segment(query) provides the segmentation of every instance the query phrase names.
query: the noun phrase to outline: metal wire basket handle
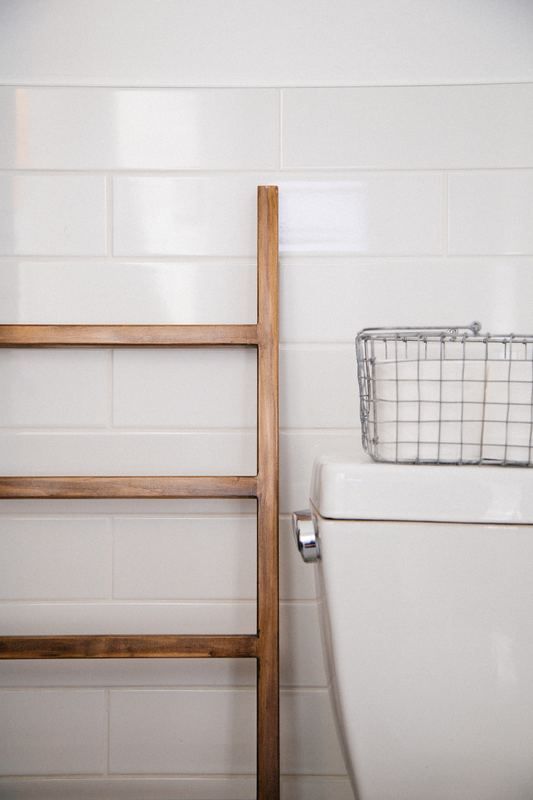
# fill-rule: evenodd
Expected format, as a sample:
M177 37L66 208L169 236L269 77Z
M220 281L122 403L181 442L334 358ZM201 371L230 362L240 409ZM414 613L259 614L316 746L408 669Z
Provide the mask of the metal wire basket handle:
M428 334L433 335L458 336L461 334L468 336L472 335L476 336L481 332L481 322L475 321L466 326L446 326L409 327L367 328L363 329L357 334L357 338L363 337L367 334L374 336L378 336L381 334L388 336L395 335L399 336L406 335L418 335L422 336Z

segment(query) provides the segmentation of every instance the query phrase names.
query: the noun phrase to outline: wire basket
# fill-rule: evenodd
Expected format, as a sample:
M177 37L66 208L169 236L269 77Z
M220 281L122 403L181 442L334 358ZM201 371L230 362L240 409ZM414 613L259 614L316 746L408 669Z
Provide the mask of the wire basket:
M452 328L370 328L362 330L356 337L356 347L363 448L374 460L392 463L533 465L533 336L481 334L481 324L475 322L471 326Z

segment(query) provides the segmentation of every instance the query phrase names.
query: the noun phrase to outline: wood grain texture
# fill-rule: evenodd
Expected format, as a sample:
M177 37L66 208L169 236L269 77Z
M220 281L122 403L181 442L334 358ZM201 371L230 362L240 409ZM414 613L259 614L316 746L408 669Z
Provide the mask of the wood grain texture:
M76 659L91 658L105 659L128 658L254 658L257 653L257 637L253 635L208 635L198 636L141 634L139 635L83 635L61 636L11 636L0 638L0 660L13 659Z
M87 346L98 347L148 347L246 345L255 345L257 341L257 325L18 325L0 325L0 347L57 347L72 346L83 347Z
M178 498L184 499L205 498L255 498L257 493L257 480L255 476L139 476L132 477L120 476L58 476L44 477L23 476L19 477L0 477L0 499L78 499L97 498L101 499Z
M257 800L278 800L280 789L279 781L280 765L279 736L279 647L278 502L279 447L278 443L279 411L278 345L279 337L278 306L278 187L258 187L258 319L259 341L258 370L258 552L257 560L258 578L258 624L259 646L257 693L258 750L257 755Z

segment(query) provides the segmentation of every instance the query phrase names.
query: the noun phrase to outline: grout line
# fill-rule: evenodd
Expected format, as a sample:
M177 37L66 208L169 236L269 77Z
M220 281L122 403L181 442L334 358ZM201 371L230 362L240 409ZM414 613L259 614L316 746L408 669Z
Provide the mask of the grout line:
M115 176L119 177L194 178L216 179L247 176L261 182L278 179L282 182L290 181L293 174L301 180L303 175L310 181L315 178L322 179L329 174L336 177L343 176L345 182L349 181L352 173L360 177L362 172L370 175L386 173L440 173L444 169L452 173L533 172L532 163L503 165L465 166L452 167L441 163L430 166L410 166L384 167L377 164L360 165L348 163L340 166L305 166L299 167L287 166L279 169L257 167L242 169L224 167L205 169L179 168L163 167L159 169L147 168L66 168L0 168L0 175L31 177L43 177L43 173L48 177L58 177L69 176L90 177L99 176L111 178Z
M247 512L226 512L218 511L208 512L200 511L196 512L164 511L150 511L124 512L116 510L78 512L74 515L71 511L41 512L37 511L24 513L2 509L0 513L0 520L19 521L69 521L74 523L86 521L101 521L113 516L121 520L134 520L151 521L155 520L174 521L220 520L229 521L234 520L238 521L243 520L253 521L254 516ZM2 508L1 503L26 503L26 500L18 501L1 500L0 509ZM290 518L288 511L280 515L280 519ZM77 503L84 501L75 500L71 501L56 501L60 503L72 502ZM152 508L155 501L151 499L147 499ZM192 501L176 499L177 503ZM192 503L201 503L203 500L193 500ZM103 501L104 502L116 502L115 500ZM55 502L47 499L46 503ZM98 502L93 500L88 502Z
M334 83L319 83L307 84L303 83L227 84L207 84L131 83L103 83L86 81L77 83L36 82L26 82L15 79L10 81L0 81L0 87L38 89L50 90L59 89L75 90L92 89L102 89L107 90L122 89L135 91L148 89L178 91L190 90L195 91L225 90L230 91L237 89L247 91L285 89L342 89L351 90L355 89L426 88L451 88L487 86L510 86L533 85L533 81L525 79L521 80L501 80L454 82L427 82L423 83L413 82L404 83L400 82L340 84Z
M184 264L200 268L209 266L226 268L239 267L253 269L254 265L250 256L236 255L226 256L211 256L191 254L176 254L168 256L155 254L139 255L127 255L110 259L106 256L90 255L85 256L64 254L54 255L22 254L12 255L0 255L0 265L13 266L23 259L32 262L63 266L80 263L92 266L117 266L167 264ZM328 268L354 265L353 262L376 261L385 261L385 266L393 266L396 262L429 261L442 261L442 253L423 254L417 253L359 253L355 252L341 253L333 251L302 252L281 252L281 270L301 268L310 265ZM521 261L533 257L533 251L525 253L482 253L448 254L447 259L451 261L482 262L504 258L509 261ZM121 324L178 324L174 321L125 323ZM241 322L232 320L232 324L256 324L251 315Z
M198 436L240 435L249 436L256 433L256 428L214 428L187 428L155 427L131 428L125 427L110 429L103 427L99 428L21 427L0 427L0 433L6 435L9 431L13 431L13 435L48 436L62 437L67 436L104 436L119 439L125 436L148 436L152 435L163 436L169 435ZM286 434L314 433L321 431L328 433L359 430L360 426L355 420L354 425L344 426L329 426L320 425L314 426L280 426L279 431ZM161 475L160 471L152 475ZM171 471L168 476L175 475ZM242 475L247 477L247 472ZM117 477L122 476L117 473Z
M195 266L220 266L221 261L224 267L238 267L243 266L251 268L257 267L251 256L241 255L232 256L214 255L183 255L178 253L174 255L137 256L131 255L121 257L120 262L126 265L138 263L184 263L188 264L192 261ZM111 266L117 264L117 257L101 256L92 254L86 255L50 255L32 254L23 257L40 262L66 264L82 262L95 266ZM17 261L22 256L0 254L0 263L4 262L9 264Z
M178 598L151 598L141 597L133 599L116 597L111 600L107 597L101 598L88 598L84 597L77 599L48 599L44 598L8 599L0 600L0 608L43 606L68 608L82 606L86 608L96 608L101 607L117 609L138 606L154 608L159 606L166 607L202 607L215 605L220 606L255 606L256 602L255 598ZM215 634L223 635L237 633L241 635L252 635L256 631L228 632L222 631ZM113 635L100 631L85 631L82 635ZM295 603L307 603L311 600L304 600L300 601L286 601L290 604ZM158 632L150 631L154 635L158 635ZM185 635L190 635L185 631L180 631ZM59 633L56 635L72 635ZM135 631L130 634L135 636ZM126 632L122 635L130 635Z

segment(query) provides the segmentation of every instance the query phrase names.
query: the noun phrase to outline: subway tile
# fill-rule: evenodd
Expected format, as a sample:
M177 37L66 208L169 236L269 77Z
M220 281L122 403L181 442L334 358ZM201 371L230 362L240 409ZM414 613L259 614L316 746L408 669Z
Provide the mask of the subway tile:
M256 681L256 659L69 659L47 660L0 661L0 687L6 688L107 687L127 688L223 686L227 687L254 686Z
M255 766L255 692L250 690L230 691L175 690L123 691L112 690L110 694L110 773L117 773L230 773L252 773Z
M327 681L321 643L320 628L316 603L282 603L280 607L280 678L282 686L327 686Z
M0 628L5 635L67 635L77 633L181 633L255 633L255 603L204 603L190 601L186 603L64 603L0 603ZM176 666L171 670L157 664L151 666L140 663L132 665L125 664L97 666L85 665L78 669L62 664L55 672L30 664L14 674L9 665L0 669L0 686L143 686L173 685L178 686L208 685L213 686L236 685L253 685L255 681L253 665L223 664L221 668L200 662ZM281 641L281 682L283 686L325 686L326 682L317 609L314 603L302 604L282 603L280 611Z
M203 776L158 778L152 776L145 778L133 775L129 777L53 778L44 779L34 778L22 781L14 779L0 779L0 797L12 800L103 800L184 800L254 800L256 785L255 776ZM331 794L332 800L345 800L345 795ZM337 780L324 784L337 789ZM310 793L309 800L315 800L315 795ZM329 795L316 795L324 798ZM295 790L299 792L298 783Z
M105 769L106 757L106 713L104 692L96 690L8 690L0 692L0 714L3 734L0 740L0 773L6 775L100 773Z
M230 433L90 434L0 433L0 473L25 475L54 474L74 475L79 474L151 474L236 474L249 475L255 473L255 434ZM288 513L307 504L311 470L314 458L325 453L338 453L349 458L360 452L360 433L355 427L344 432L322 430L310 432L282 431L280 464L281 474L280 512ZM83 451L83 462L79 459Z
M278 181L280 188L280 250L281 254L306 253L389 255L415 255L440 253L442 249L442 176L437 173L365 173L344 177L337 175L321 178L282 179Z
M497 260L485 258L414 259L350 259L331 261L304 259L284 264L281 273L281 339L286 342L354 342L356 332L365 327L442 325L447 326L470 324L474 318L482 321L484 330L495 332L528 331L531 327L530 310L523 298L533 296L533 259L503 257Z
M341 776L319 777L309 777L293 775L289 776L282 776L281 783L281 800L354 800L354 796L348 778Z
M56 433L26 432L0 432L0 475L44 475L51 474L74 475L205 475L253 475L256 470L256 442L255 431L227 432L131 432L125 433L114 432Z
M174 255L253 256L256 248L256 187L260 180L251 176L235 178L165 177L119 177L114 179L114 254L120 256Z
M116 602L59 603L55 602L0 603L0 630L3 635L62 635L85 634L113 634L119 632L125 634L157 633L212 634L256 633L255 602L220 602L214 603L184 602L180 603L164 602Z
M3 574L0 583L0 599L20 600L41 598L50 600L65 599L100 598L110 597L112 544L110 524L107 519L73 518L13 518L0 515L0 549L2 553Z
M194 514L234 515L243 514L256 515L256 501L252 499L231 500L221 499L162 499L150 498L125 500L111 499L59 500L47 499L44 506L40 499L16 500L0 500L0 515L29 515L42 516L44 507L48 514L59 515L86 514L90 516L113 515L133 515L152 516L156 514L171 514L175 516Z
M104 177L63 175L59 176L27 175L0 175L0 255L103 255L106 249L105 190Z
M119 256L179 255L218 256L252 256L256 248L256 185L262 183L277 183L280 191L280 253L385 254L409 255L440 253L442 249L442 178L439 173L422 173L360 173L339 178L338 174L308 177L280 174L213 177L119 177L114 179L115 254Z
M334 347L321 346L310 349L299 347L282 346L280 354L280 423L283 428L342 428L353 427L358 417L356 390L355 348L352 344Z
M443 169L497 167L533 167L533 84L508 84L504 85L422 86L389 86L383 87L286 89L283 93L283 133L282 154L284 168L316 168Z
M328 690L313 690L297 689L282 691L280 704L281 716L280 726L281 730L281 771L288 774L339 775L345 774L345 767L339 747Z
M255 761L255 741L254 726L255 692L246 690L235 691L169 690L111 690L110 754L110 773L134 772L138 774L177 772L226 773L253 772ZM339 751L327 690L295 690L281 693L281 739L282 771L289 773L316 774L344 774L344 765ZM205 751L209 751L208 764L205 757Z
M81 778L33 778L22 781L6 778L0 780L0 796L14 800L87 800L101 800L102 796L110 800L192 800L253 800L257 794L255 776L241 776L145 778L133 776L129 777ZM335 776L323 777L281 776L281 800L353 800L353 795L347 778Z
M256 594L256 517L200 517L182 518L132 517L115 519L114 550L114 593L116 598L153 599L254 599Z
M497 261L490 257L446 258L366 258L352 257L322 258L286 255L281 261L281 339L286 342L353 342L356 332L364 326L430 325L439 319L444 325L469 323L475 315L490 330L528 330L530 323L528 309L522 298L533 293L533 260L502 255ZM120 262L116 264L89 263L34 262L25 260L0 263L0 323L161 323L255 323L255 266L250 263L226 267L222 264L134 263Z
M116 427L172 427L189 428L223 427L228 428L255 427L257 418L256 387L257 360L255 348L184 348L180 349L119 350L115 353L113 373L113 420Z
M42 349L38 351L26 349L5 349L0 352L0 383L2 390L0 397L0 427L45 427L106 426L111 418L111 357L109 352L93 350L72 349L64 350Z
M361 452L361 442L359 430L354 429L340 433L323 431L309 432L288 431L282 432L280 439L280 513L290 513L296 509L308 507L313 463L316 458L320 456L333 454L343 457L348 460L359 457Z
M489 173L461 173L449 175L449 248L451 254L500 254L517 255L533 253L533 229L531 222L533 214L533 171L500 171Z
M38 262L29 260L12 260L0 264L0 323L117 324L253 324L256 320L256 265L251 262L233 264L188 262L157 262L147 263L116 261L109 263L79 261L72 263L57 261Z
M378 4L337 0L334 15L327 0L317 0L301 14L301 6L290 3L260 4L206 0L200 4L194 0L160 0L147 12L143 0L115 0L111 8L105 0L93 0L92 4L77 3L66 13L62 0L50 0L37 14L32 4L17 4L17 13L5 14L3 45L0 55L0 78L3 83L132 86L212 86L393 85L430 83L445 84L525 81L533 79L531 48L531 10L529 2L495 3L481 19L477 4L433 3L424 5L424 14L406 13L406 7L392 0Z
M278 91L270 89L101 89L8 87L0 87L0 116L4 121L4 133L0 140L0 167L24 169L77 169L82 170L121 169L183 170L188 169L232 169L277 168L279 161L279 109Z

